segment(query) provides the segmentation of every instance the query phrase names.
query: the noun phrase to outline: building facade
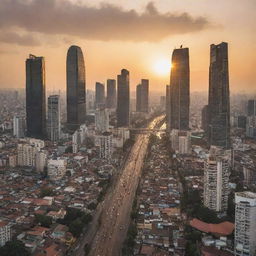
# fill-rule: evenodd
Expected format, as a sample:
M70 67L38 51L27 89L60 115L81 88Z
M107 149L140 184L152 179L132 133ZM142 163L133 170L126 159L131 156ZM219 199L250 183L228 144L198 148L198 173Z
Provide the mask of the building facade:
M96 145L99 146L99 157L106 160L110 161L112 156L113 150L113 137L112 133L108 132L105 132L101 134L103 135L97 135L96 138Z
M96 81L95 88L95 106L96 108L101 107L103 107L105 104L105 89L104 84L97 82Z
M250 116L256 116L256 100L249 100L248 102L247 111L247 115Z
M220 146L226 148L230 148L230 103L229 82L228 59L228 44L224 42L220 44L216 45L212 44L210 48L210 57L209 80L209 90L208 107L208 111L209 123L207 131L208 137L208 141L209 145Z
M27 136L37 138L44 138L46 135L46 115L45 92L45 62L43 57L37 57L30 54L28 59L26 61L26 114L27 132Z
M25 126L23 117L15 116L14 115L13 122L13 136L15 136L17 138L23 138L25 134Z
M117 120L117 127L127 127L129 126L130 118L130 95L129 76L129 71L125 69L121 69L121 74L117 76L117 87L118 85L117 92L117 108L116 112Z
M47 129L47 133L48 139L50 139L52 141L57 141L60 139L61 125L61 118L60 113L61 115L60 103L60 99L59 95L52 95L48 97L48 102Z
M116 80L112 79L108 79L107 82L107 92L106 103L106 107L110 109L115 109L116 107L116 100L117 102L116 93Z
M166 103L165 107L166 113L166 127L167 131L171 132L170 131L170 124L171 116L170 118L171 113L171 109L170 96L170 85L166 85L166 100L165 104Z
M0 247L4 246L8 241L11 241L11 225L8 223L4 221L0 221Z
M47 165L47 169L48 175L50 180L58 180L60 179L65 175L66 171L67 163L66 159L56 158L58 159L49 159Z
M237 192L235 195L235 202L236 206L235 211L235 242L234 246L235 246L234 250L236 256L254 256L256 252L256 197L256 193L248 192Z
M85 70L84 59L82 51L80 47L72 45L68 50L66 64L67 88L67 122L69 129L73 131L77 129L81 124L85 122L86 114L86 95L85 74Z
M225 213L227 209L228 204L229 186L229 179L230 173L231 159L230 152L228 151L223 153L211 152L209 156L205 161L204 166L204 206L219 213Z
M95 127L97 132L104 132L109 131L109 110L104 108L97 108L95 114Z
M189 48L180 48L174 50L172 56L172 66L170 80L170 129L186 130L190 129L189 128L189 117L190 95L190 78L189 55Z
M141 84L137 85L136 90L136 110L137 112L141 112L148 113L149 103L149 80L145 79L142 79L141 82Z

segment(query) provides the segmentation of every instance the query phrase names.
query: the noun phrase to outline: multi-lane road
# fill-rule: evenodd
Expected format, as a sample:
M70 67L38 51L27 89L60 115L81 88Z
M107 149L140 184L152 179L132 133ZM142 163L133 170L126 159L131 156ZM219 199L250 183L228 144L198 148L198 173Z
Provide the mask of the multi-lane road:
M83 249L81 245L86 244L86 240L94 233L89 256L117 256L121 255L122 245L124 241L130 221L130 215L132 208L133 201L138 184L144 160L147 150L149 139L149 134L138 134L134 144L126 161L119 179L99 207L97 211L101 215L94 219L95 223L92 224L90 234L85 237L81 243L75 255L83 256ZM153 129L163 118L162 116L156 118L149 124L148 128ZM101 224L97 226L96 220Z
M132 148L123 170L122 174L112 194L111 198L105 202L101 217L101 223L95 237L91 247L90 256L119 256L121 252L122 246L126 235L130 220L130 215L134 198L142 168L148 145L149 139L149 134L139 134ZM159 117L150 122L149 128L153 128L161 121L163 117Z

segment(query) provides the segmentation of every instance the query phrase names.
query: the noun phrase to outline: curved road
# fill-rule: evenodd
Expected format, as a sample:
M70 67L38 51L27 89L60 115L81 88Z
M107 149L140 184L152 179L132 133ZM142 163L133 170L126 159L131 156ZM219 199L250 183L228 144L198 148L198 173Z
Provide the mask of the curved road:
M77 249L75 255L84 256L83 248L86 243L93 239L89 256L117 256L121 255L122 246L130 223L130 215L132 208L133 200L135 195L142 169L145 156L147 151L150 134L138 134L135 142L125 163L124 167L119 179L116 184L106 196L104 201L99 206L98 204L96 215L87 235L84 238ZM148 126L149 129L156 127L158 123L165 117L161 116L154 119ZM100 225L98 225L98 220L100 220Z

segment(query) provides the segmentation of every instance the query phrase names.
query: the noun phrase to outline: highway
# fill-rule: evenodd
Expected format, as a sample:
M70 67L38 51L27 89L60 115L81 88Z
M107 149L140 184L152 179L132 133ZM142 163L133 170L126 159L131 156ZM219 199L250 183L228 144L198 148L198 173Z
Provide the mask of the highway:
M122 245L126 236L130 221L130 217L133 201L140 177L144 159L146 154L149 140L149 134L139 134L137 137L124 166L123 170L117 183L106 197L104 201L100 206L101 210L100 219L100 225L93 224L98 227L95 231L94 239L91 245L89 256L117 256L121 255ZM149 125L148 128L153 129L163 118L163 116L155 118ZM76 255L83 255L81 248Z

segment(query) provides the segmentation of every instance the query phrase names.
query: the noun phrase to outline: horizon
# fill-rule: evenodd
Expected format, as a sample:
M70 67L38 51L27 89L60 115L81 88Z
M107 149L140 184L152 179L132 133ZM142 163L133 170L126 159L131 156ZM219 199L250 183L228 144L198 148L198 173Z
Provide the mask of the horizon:
M74 44L80 46L83 52L85 61L87 89L94 89L95 83L100 82L105 83L107 79L115 79L121 69L125 68L130 71L130 82L132 91L142 78L149 79L151 91L165 91L165 85L170 83L170 72L166 72L167 62L171 63L172 50L182 45L189 48L190 62L191 91L208 91L208 83L210 51L210 45L222 42L227 42L229 46L229 62L230 92L236 92L243 91L254 92L256 79L253 71L256 61L256 44L254 12L256 5L255 1L249 0L242 3L238 0L229 0L224 3L199 0L195 5L191 6L192 0L187 0L187 5L177 0L165 0L160 3L145 0L140 3L123 0L120 4L117 0L103 1L96 1L92 4L87 1L64 0L62 6L58 0L52 0L43 3L37 0L21 2L5 0L0 3L1 24L0 50L0 88L25 88L25 61L30 53L45 57L46 81L47 90L57 90L66 88L66 55L69 46ZM43 18L49 11L49 20L44 19L42 23L34 19L38 16ZM58 15L58 20L53 25L51 15ZM101 19L106 23L106 32L102 26ZM68 16L66 12L68 8L73 8ZM79 26L79 20L84 26ZM83 16L88 15L88 20ZM160 67L155 66L159 63ZM239 50L243 47L243 51Z

